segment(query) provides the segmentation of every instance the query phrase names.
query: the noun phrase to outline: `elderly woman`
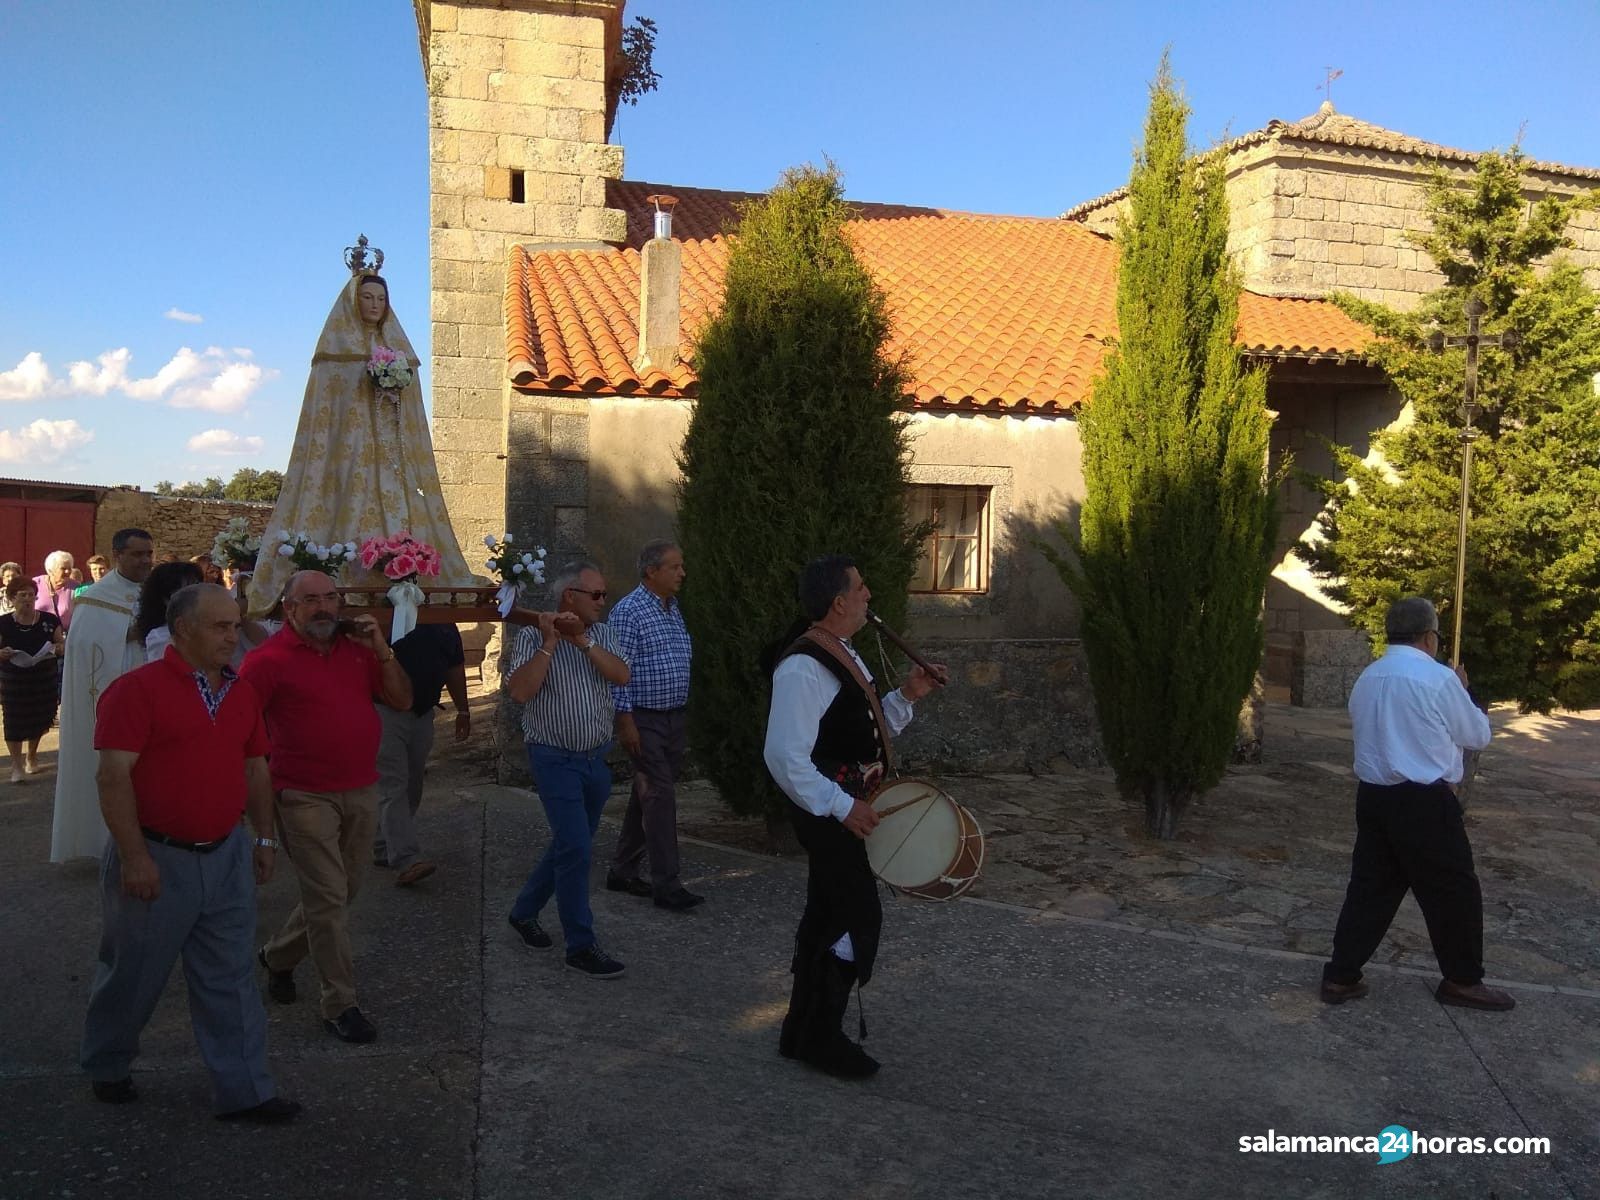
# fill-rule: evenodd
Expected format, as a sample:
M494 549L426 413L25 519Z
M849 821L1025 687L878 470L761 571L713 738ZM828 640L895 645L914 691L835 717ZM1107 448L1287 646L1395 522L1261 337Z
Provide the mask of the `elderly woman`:
M36 758L39 742L55 720L58 702L55 665L64 645L63 627L53 614L38 612L33 582L19 575L4 587L13 609L0 617L0 717L11 763L10 782L19 783L38 770ZM23 654L37 660L48 645L52 653L27 666L13 661Z
M33 579L36 589L36 608L42 613L49 613L57 618L63 628L69 628L73 594L76 585L71 577L75 566L74 557L66 551L58 550L50 553L45 560L45 573Z
M13 562L0 563L0 615L12 612L13 606L6 590L13 581L24 576L20 564Z

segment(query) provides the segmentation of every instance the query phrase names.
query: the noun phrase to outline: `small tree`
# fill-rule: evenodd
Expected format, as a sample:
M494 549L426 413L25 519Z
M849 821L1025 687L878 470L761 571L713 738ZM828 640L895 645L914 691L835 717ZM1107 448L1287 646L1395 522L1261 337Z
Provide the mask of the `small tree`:
M239 468L228 482L223 491L223 497L230 500L272 503L276 501L284 482L284 473L274 470L258 470L251 468Z
M1412 237L1444 274L1446 283L1406 314L1347 296L1337 299L1379 336L1367 351L1386 371L1408 403L1410 417L1373 440L1379 459L1365 462L1348 447L1331 448L1343 480L1314 480L1329 501L1315 536L1298 547L1332 597L1349 605L1356 623L1381 636L1384 609L1400 595L1423 594L1440 600L1444 638L1452 636L1460 477L1464 350L1433 353L1426 344L1432 331L1461 332L1468 298L1483 301L1482 331L1515 330L1516 348L1481 350L1469 528L1462 655L1478 694L1485 700L1516 700L1525 712L1600 703L1600 403L1593 380L1600 367L1600 328L1595 297L1574 265L1557 260L1542 275L1533 264L1570 243L1564 231L1574 212L1595 198L1544 199L1529 207L1522 189L1522 154L1484 154L1470 186L1460 187L1438 170L1427 193L1431 232Z
M893 625L901 621L919 546L904 509L908 452L900 406L908 389L902 370L884 351L891 327L883 294L856 258L843 231L847 212L836 170L790 169L770 196L746 206L731 245L722 310L702 330L694 358L700 392L681 451L680 534L689 570L684 611L695 640L689 734L695 757L734 811L777 818L785 802L764 770L762 752L770 689L761 654L797 617L796 583L799 570L810 559L829 552L852 554L873 591L873 608Z
M1143 142L1130 179L1130 210L1119 224L1118 335L1081 418L1085 495L1077 531L1060 524L1073 554L1049 553L1082 607L1082 632L1105 749L1124 795L1143 799L1149 833L1170 839L1188 802L1220 781L1234 747L1240 710L1260 664L1264 639L1262 609L1276 525L1272 482L1267 476L1269 427L1263 372L1246 369L1234 341L1239 285L1226 253L1228 225L1222 160L1214 155L1192 160L1186 146L1187 111L1164 57L1152 90Z

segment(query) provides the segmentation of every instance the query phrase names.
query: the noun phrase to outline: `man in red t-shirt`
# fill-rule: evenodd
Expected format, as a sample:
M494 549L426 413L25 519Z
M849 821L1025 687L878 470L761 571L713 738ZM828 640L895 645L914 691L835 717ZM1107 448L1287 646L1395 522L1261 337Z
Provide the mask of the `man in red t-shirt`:
M265 1064L266 1020L250 959L256 924L255 886L271 878L278 842L264 835L272 826L272 795L265 757L267 740L257 696L228 668L240 628L236 603L224 588L193 584L174 595L165 614L173 637L163 659L119 676L99 699L95 726L100 806L110 835L102 866L103 931L80 1057L98 1099L114 1104L138 1098L129 1073L139 1040L179 955L183 959L194 1031L211 1078L218 1117L273 1123L293 1119L301 1105L280 1096ZM240 819L246 812L257 835L252 839Z
M404 711L412 706L412 685L373 617L362 615L340 630L340 597L333 579L320 572L302 571L291 577L282 599L287 625L246 657L240 673L261 698L270 745L270 773L281 837L299 878L301 901L282 928L257 955L268 976L268 993L280 1004L297 999L292 970L309 953L320 979L320 1006L325 1028L345 1042L371 1042L378 1032L357 1004L347 908L358 892L371 851L377 815L377 759L382 727L373 700Z

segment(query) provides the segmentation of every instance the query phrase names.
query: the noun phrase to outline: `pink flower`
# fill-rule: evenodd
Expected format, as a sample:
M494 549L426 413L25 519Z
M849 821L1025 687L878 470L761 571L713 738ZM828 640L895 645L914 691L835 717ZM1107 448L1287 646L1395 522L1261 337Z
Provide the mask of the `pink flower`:
M372 569L376 562L378 556L369 542L360 552L360 561L362 566L367 569Z
M415 559L411 554L402 553L393 558L385 569L386 574L392 579L402 579L417 572L417 564Z

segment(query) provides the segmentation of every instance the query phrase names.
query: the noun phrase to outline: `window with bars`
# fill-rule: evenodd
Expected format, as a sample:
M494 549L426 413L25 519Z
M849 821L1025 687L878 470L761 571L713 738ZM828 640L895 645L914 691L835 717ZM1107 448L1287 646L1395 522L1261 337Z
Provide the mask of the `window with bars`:
M911 581L910 592L971 594L988 592L989 526L990 486L912 485L908 499L908 510L912 523L932 526L923 543L923 554Z

